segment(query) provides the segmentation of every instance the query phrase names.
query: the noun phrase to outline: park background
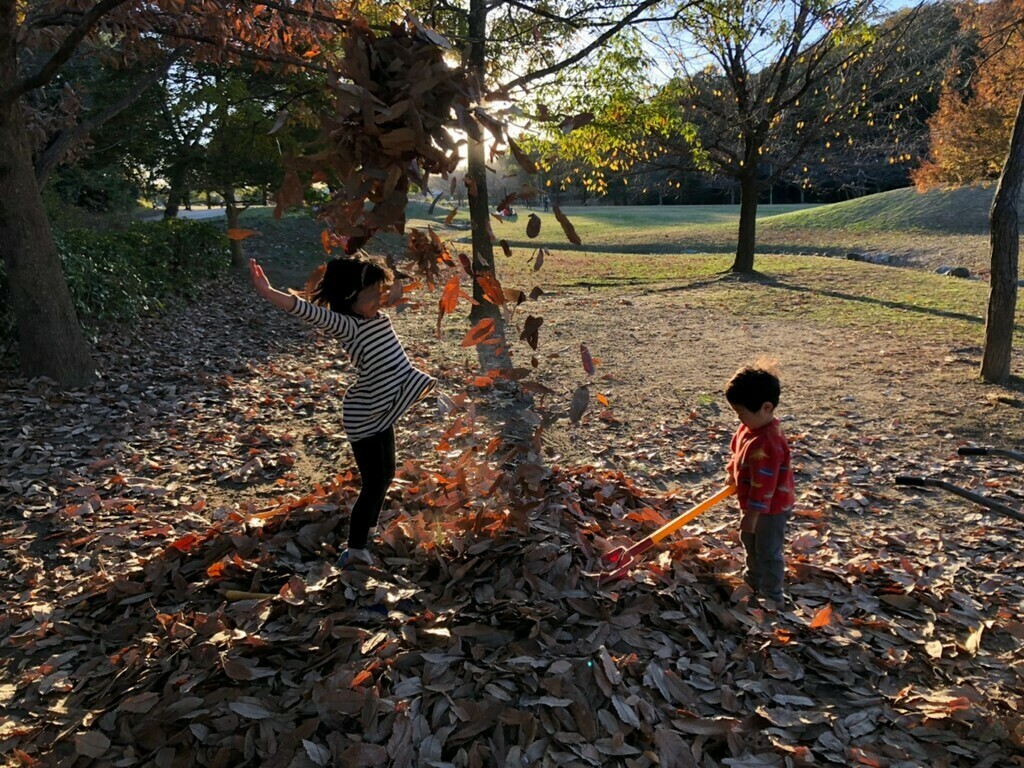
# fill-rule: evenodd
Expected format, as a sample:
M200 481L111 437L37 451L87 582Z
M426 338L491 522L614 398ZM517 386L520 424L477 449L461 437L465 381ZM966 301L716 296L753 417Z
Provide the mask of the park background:
M1017 215L1023 170L1021 2L902 7L842 2L483 4L349 8L335 3L30 3L1 11L0 240L3 249L2 352L0 753L9 765L1007 766L1024 760L1020 673L1022 576L1016 550L1020 522L948 495L896 486L897 475L943 479L1020 509L1019 460L957 455L971 445L1019 452L1024 443ZM358 481L340 425L340 397L353 373L335 344L258 301L239 266L256 257L276 284L301 291L315 268L351 243L396 265L406 290L392 317L411 357L439 379L445 399L420 405L399 426L400 473L385 508L376 569L340 572L333 567ZM778 359L784 387L780 414L793 447L799 506L790 529L787 608L775 615L750 605L744 592L734 508L715 508L660 545L622 579L601 581L607 551L649 533L721 486L733 420L721 390L733 370L761 354Z

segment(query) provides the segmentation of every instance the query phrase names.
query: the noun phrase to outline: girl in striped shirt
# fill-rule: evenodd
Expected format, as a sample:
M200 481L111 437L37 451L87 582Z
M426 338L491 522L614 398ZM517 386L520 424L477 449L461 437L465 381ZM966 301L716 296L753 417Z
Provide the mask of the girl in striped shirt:
M297 316L335 336L349 355L358 375L345 394L343 400L343 424L361 476L361 489L352 509L347 549L338 560L338 567L349 567L355 561L373 563L366 546L370 530L376 526L387 492L395 476L396 460L394 424L402 414L431 391L436 383L434 378L412 366L395 332L388 315L380 310L395 276L387 267L362 258L339 258L329 262L311 302L273 288L256 260L250 260L250 274L257 293L276 307Z

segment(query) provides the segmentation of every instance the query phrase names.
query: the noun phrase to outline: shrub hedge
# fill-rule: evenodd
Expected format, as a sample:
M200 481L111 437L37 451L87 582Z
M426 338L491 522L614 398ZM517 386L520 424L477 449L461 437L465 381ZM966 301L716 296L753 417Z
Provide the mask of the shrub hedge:
M204 283L228 270L230 258L227 239L223 230L210 223L186 220L170 220L152 223L136 223L121 231L69 230L54 235L80 323L92 336L107 325L134 320L143 315L161 310L173 302L194 298ZM5 269L0 261L0 337L9 341L14 332L14 323L8 300Z

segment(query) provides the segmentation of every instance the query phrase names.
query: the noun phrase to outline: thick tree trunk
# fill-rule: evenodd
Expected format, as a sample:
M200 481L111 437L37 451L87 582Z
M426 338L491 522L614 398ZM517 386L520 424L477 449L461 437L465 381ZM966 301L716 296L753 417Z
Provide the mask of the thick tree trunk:
M90 351L83 336L36 181L29 145L19 105L14 102L0 106L0 243L7 272L10 303L17 323L21 369L26 376L46 376L67 387L84 385L94 378L95 373ZM9 75L16 70L5 60L0 65L0 73ZM0 80L10 84L14 77L2 76Z
M168 181L169 185L167 203L164 213L163 218L168 219L176 218L183 200L187 192L187 181L188 165L180 161L173 164L170 169Z
M1022 93L1008 150L990 213L991 278L981 375L987 382L1004 383L1010 377L1013 335L1017 296L1019 245L1019 202L1024 176L1024 93Z
M472 181L468 199L470 214L474 272L478 274L484 272L496 273L493 245L491 235L484 138L483 130L478 127L478 136L469 136L466 174ZM506 339L504 322L500 308L487 300L479 283L474 280L473 295L476 305L471 308L470 319L473 325L486 318L494 319L495 326L493 337L499 343L477 345L478 359L483 370L506 369L511 368ZM470 0L468 25L469 43L467 55L467 65L476 74L478 87L483 90L486 53L486 29L487 11L486 0Z
M735 260L731 268L732 272L748 273L754 271L754 263L756 236L756 218L759 190L756 172L756 165L740 178L740 218L738 234L738 242Z

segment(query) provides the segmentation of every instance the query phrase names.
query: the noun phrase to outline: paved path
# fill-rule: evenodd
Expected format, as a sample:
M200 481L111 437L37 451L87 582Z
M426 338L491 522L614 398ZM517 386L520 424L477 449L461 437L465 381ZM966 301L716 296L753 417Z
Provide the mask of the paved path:
M195 208L192 210L186 210L182 207L178 212L178 218L182 219L201 220L207 220L221 218L225 217L225 208L213 208L209 209L201 208ZM157 221L163 218L163 210L149 213L141 218L145 221Z

